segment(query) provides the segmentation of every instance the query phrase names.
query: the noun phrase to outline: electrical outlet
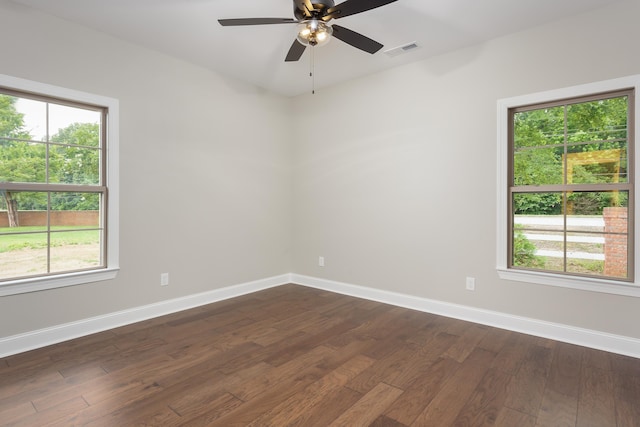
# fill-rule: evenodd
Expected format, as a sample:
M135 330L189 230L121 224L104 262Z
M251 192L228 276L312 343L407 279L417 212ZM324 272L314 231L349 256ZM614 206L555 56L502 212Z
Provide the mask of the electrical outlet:
M318 260L318 264L320 267L324 267L325 265L325 260L323 256L319 256Z
M466 280L466 289L472 291L476 290L475 289L475 278L471 277L467 277Z
M165 286L169 285L169 273L161 273L160 278L160 284L161 286Z

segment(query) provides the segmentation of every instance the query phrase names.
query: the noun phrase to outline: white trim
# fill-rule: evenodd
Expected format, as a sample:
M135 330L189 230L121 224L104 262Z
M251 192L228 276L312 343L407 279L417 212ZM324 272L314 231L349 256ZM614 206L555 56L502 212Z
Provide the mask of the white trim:
M499 268L497 271L500 278L506 280L510 280L522 282L533 283L550 286L554 286L596 292L636 297L640 297L640 287L634 284L630 284L586 277L581 278L569 276L564 276L556 274L544 272L504 269Z
M0 358L126 325L259 291L286 284L291 283L421 311L560 341L625 355L640 358L640 339L617 335L481 309L403 294L297 274L284 274L277 276L245 283L104 315L12 336L0 338Z
M0 284L0 297L38 291L46 289L51 289L113 279L115 278L119 270L118 268L107 268L107 269L61 274L45 278L22 279Z
M640 111L640 74L626 77L592 83L531 94L498 100L497 105L497 169L496 268L500 278L539 284L627 296L640 297L640 250L634 250L635 258L636 276L633 284L611 280L594 278L582 278L575 276L507 269L507 237L508 211L507 183L508 147L508 112L510 108L599 93L631 88L635 88L635 105L636 117ZM635 136L634 147L634 168L635 201L640 200L640 174L636 168L640 168L640 120L636 119L634 131ZM637 246L640 241L640 221L638 221L638 210L635 210L635 241Z
M634 357L640 358L640 339L611 334L597 331L497 312L398 293L296 274L292 274L290 279L293 283L351 296L444 316L527 334Z
M289 274L277 276L236 285L175 299L160 302L65 324L55 326L4 338L0 338L0 358L39 348L99 332L165 315L212 303L282 285L291 283L291 278Z
M92 282L113 279L119 270L119 126L119 101L116 99L52 85L0 74L0 86L17 90L45 95L62 99L71 100L87 104L108 108L107 127L107 167L108 209L106 215L108 223L107 246L107 268L102 270L95 270L84 272L70 273L27 279L21 279L0 283L0 296L10 295L76 285Z

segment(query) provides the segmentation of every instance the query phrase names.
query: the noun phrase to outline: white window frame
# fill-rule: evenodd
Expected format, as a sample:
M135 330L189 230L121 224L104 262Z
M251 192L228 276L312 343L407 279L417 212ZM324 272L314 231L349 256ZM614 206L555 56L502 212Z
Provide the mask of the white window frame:
M547 91L497 100L497 155L497 260L496 269L501 279L583 290L621 295L640 297L640 274L636 274L633 282L625 282L601 278L584 277L508 268L507 260L508 254L508 190L509 140L509 109L516 107L553 101L631 88L635 89L635 110L633 152L636 167L640 167L640 119L637 115L640 110L640 75L631 76ZM634 195L637 201L640 194L638 182L640 174L635 175ZM640 269L640 250L634 249L634 265ZM638 242L638 226L633 241ZM634 223L640 225L635 214Z
M109 201L105 215L108 220L107 247L107 263L106 268L77 272L54 274L47 276L12 280L0 283L0 296L5 296L38 291L114 279L119 271L119 103L116 99L10 76L0 74L0 86L10 89L88 104L95 105L107 108L106 133L107 137L106 146L106 183Z

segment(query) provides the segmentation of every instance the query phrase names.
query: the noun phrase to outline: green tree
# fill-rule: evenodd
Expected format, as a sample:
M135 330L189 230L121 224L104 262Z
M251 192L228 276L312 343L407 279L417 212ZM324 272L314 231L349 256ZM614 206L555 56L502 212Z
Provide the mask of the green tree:
M51 138L52 142L60 144L51 146L49 157L50 180L54 182L80 184L99 184L100 159L99 154L100 131L98 123L74 123L62 129Z
M56 144L51 146L49 155L50 181L62 183L95 185L100 183L100 128L98 123L73 123L57 132L51 139ZM52 210L99 210L99 194L56 193L51 200Z
M30 148L27 142L20 140L29 139L29 134L24 128L24 115L18 112L15 106L17 98L11 96L0 94L0 182L9 182L24 179L29 175L35 175L37 170L34 166L41 154ZM14 194L10 191L0 188L2 199L6 207L10 226L15 227L19 225L18 214L18 203Z
M536 246L528 240L524 234L520 229L516 228L514 231L513 252L514 252L513 259L514 266L520 266L536 268L544 268L545 263L544 258L535 255L536 250Z

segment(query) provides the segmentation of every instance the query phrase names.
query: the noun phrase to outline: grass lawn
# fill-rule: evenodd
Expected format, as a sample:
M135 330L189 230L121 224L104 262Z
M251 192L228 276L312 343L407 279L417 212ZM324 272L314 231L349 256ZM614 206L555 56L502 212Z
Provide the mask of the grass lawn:
M0 227L0 253L23 249L35 249L47 247L47 238L46 227L36 226L31 226L27 227ZM100 231L95 229L89 230L71 226L55 226L51 228L51 246L81 245L88 244L95 244L99 243L100 235Z

